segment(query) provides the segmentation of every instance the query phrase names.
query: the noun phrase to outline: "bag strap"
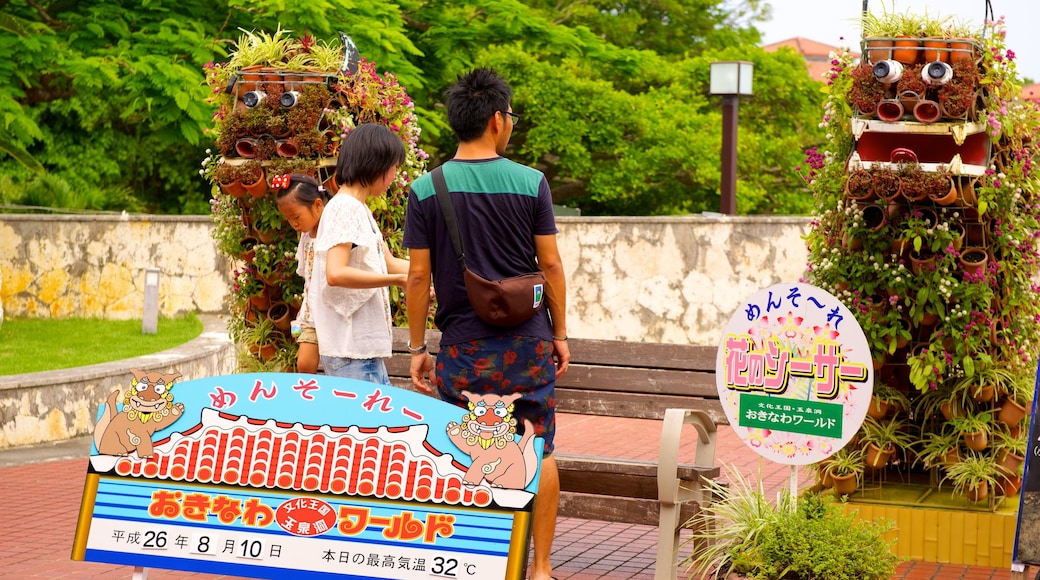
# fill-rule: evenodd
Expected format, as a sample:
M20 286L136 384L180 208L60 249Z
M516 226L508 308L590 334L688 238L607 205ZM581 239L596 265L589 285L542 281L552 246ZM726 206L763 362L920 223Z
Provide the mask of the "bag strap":
M465 270L466 266L463 246L460 235L458 226L457 217L450 194L448 191L442 170L442 166L438 166L431 171L431 175L438 200L441 207L451 240L454 248L461 268Z

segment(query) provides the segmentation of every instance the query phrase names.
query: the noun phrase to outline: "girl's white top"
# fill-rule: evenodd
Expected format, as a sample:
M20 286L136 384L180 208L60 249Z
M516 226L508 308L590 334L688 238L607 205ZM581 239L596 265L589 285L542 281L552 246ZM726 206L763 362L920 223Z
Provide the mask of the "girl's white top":
M368 206L348 194L337 194L327 204L320 221L314 247L314 268L309 290L311 314L318 338L319 353L324 356L341 357L355 359L382 358L391 356L391 318L388 286L366 289L334 287L328 285L326 271L328 251L337 245L352 244L348 266L366 271L387 274L383 238Z
M310 232L303 232L300 237L297 250L296 257L298 266L297 273L304 281L304 287L302 303L296 319L300 322L301 326L312 328L314 327L309 304L309 290L311 283L312 274L314 270L314 245L315 239L311 236Z

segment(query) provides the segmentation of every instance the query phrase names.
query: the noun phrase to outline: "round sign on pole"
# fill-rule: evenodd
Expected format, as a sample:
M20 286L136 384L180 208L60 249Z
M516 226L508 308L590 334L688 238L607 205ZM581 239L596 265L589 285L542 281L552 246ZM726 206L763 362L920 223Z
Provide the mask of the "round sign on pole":
M766 458L782 464L805 465L825 459L845 445L859 429L867 412L873 388L872 356L865 336L853 314L833 295L813 285L795 283L770 286L751 296L732 317L726 326L717 354L716 381L721 403L735 433L754 451Z

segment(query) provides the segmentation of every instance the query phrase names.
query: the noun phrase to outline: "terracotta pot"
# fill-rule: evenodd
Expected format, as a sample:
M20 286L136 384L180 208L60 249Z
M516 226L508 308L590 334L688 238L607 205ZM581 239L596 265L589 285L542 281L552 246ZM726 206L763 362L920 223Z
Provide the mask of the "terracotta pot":
M252 65L241 69L238 74L239 80L237 84L240 93L257 90L259 81L263 78L260 72L263 67L262 65Z
M917 251L911 251L910 257L911 265L911 269L914 275L920 275L923 270L930 269L934 264L935 256L930 254L924 255L919 254Z
M882 400L872 396L867 411L867 416L879 421L887 415L890 405L887 401Z
M265 244L273 243L278 234L277 230L272 230L253 227L250 232L261 242Z
M262 173L255 183L249 184L243 184L244 187L251 197L256 198L262 197L268 192L268 185L264 174Z
M922 43L924 48L923 55L925 63L937 61L944 62L948 62L949 58L949 54L948 50L949 45L948 41L940 37L926 38Z
M977 386L972 389L971 396L977 402L988 402L994 399L995 393L995 387L992 385L987 385L983 386Z
M1027 414L1026 408L1010 398L1006 398L1000 408L997 419L1010 427L1016 426L1020 424Z
M892 52L892 58L897 61L905 65L912 65L917 63L921 56L920 45L920 41L916 39L912 39L907 37L901 37L894 40L894 49Z
M285 139L277 141L276 148L276 153L283 158L294 158L299 154L299 150L296 144L291 140Z
M338 191L339 187L335 179L335 173L336 172L332 171L326 180L322 183L323 187L327 190L330 195L334 195Z
M942 461L944 465L948 465L960 462L961 460L960 446L952 448L943 455Z
M1022 475L1015 475L1010 477L1002 477L998 478L995 490L994 490L997 495L1008 497L1015 496L1020 490L1023 482Z
M877 205L868 205L862 208L864 224L870 231L877 232L887 223L887 217L885 208Z
M891 40L877 39L871 39L864 42L867 49L867 59L872 63L876 63L885 60L890 60L892 57L892 50L893 44Z
M896 453L896 449L890 446L882 449L872 443L867 446L865 457L865 464L875 469L880 469L885 467Z
M323 132L323 137L325 141L325 146L323 150L323 154L328 157L335 157L338 153L339 147L341 143L335 131L331 130L327 130Z
M875 199L872 189L869 185L861 190L854 189L849 185L854 181L851 179L847 179L845 185L845 193L848 198L857 202L865 203Z
M255 158L257 154L257 147L258 139L248 137L238 139L235 143L235 151L239 157L250 159Z
M952 205L958 199L958 191L954 180L951 176L949 179L949 187L941 191L934 191L929 194L929 198L940 205L945 206Z
M980 502L986 500L988 497L988 482L982 481L977 484L977 485L966 488L965 495L970 502Z
M913 109L913 114L916 120L922 123L932 123L938 120L941 116L941 110L938 102L926 99L920 99L915 105Z
M833 482L833 486L836 492L841 495L850 495L855 492L857 486L856 475L852 474L841 476L832 474L831 477Z
M999 466L1005 470L1010 475L1016 474L1018 470L1023 464L1025 460L1025 456L1020 456L1013 453L1007 449L1002 449L997 460Z
M981 248L970 247L963 251L958 258L958 262L963 272L967 274L977 275L985 270L988 260L988 256L985 250Z
M262 345L254 345L249 349L252 353L258 356L264 363L274 357L277 352L277 348L275 344L271 343L266 343Z
M255 255L255 245L260 242L255 237L247 236L242 239L240 243L241 250L240 259L247 263L252 263Z
M905 112L903 105L900 100L892 99L885 99L878 103L876 111L877 116L881 121L892 122L901 120Z
M976 206L978 202L977 195L975 189L977 178L964 178L960 185L959 198L964 206Z
M980 431L978 432L966 432L962 434L965 443L968 448L974 451L981 451L987 448L988 444L988 434L984 431Z
M974 43L967 39L950 39L948 43L950 54L949 60L951 64L958 62L971 62L975 60L974 47Z
M963 246L965 235L965 230L963 225L954 222L949 224L949 229L955 236L952 244L955 250L959 251Z
M277 329L284 332L290 330L290 308L285 302L273 302L267 311L267 315Z
M230 183L219 183L218 185L223 193L231 196L235 198L240 198L248 193L240 181L235 181Z
M260 293L249 298L249 302L258 309L265 311L269 308L270 304L270 300L265 290L260 292Z
M939 405L939 409L945 420L949 421L964 414L961 406L949 400L948 400Z
M848 232L844 232L842 240L842 245L847 249L851 251L858 251L862 249L863 245L862 240L849 234Z

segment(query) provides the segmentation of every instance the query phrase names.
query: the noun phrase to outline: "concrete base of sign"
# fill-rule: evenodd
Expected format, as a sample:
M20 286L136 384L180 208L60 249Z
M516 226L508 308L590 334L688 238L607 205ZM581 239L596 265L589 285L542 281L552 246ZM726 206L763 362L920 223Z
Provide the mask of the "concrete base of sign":
M946 486L940 491L930 486L886 482L880 486L870 485L849 498L845 509L858 512L858 519L869 520L880 518L892 520L896 528L888 534L889 539L896 540L893 546L897 555L906 559L920 561L1011 568L1017 520L1018 495L991 504L972 504L962 497L955 497Z

